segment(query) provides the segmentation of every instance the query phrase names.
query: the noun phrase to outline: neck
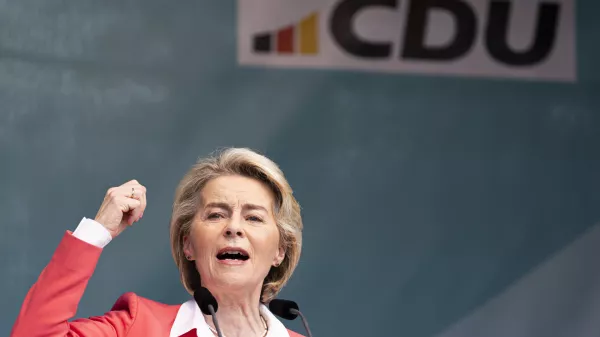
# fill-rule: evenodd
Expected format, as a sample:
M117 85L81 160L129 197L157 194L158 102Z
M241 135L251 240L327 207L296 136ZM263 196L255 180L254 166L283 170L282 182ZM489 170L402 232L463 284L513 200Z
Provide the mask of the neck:
M211 292L218 302L218 310L216 314L220 327L224 337L236 337L263 336L265 331L264 324L260 314L259 304L260 292L256 294L225 294L221 292L211 290ZM214 323L211 316L205 316L206 322L216 330Z

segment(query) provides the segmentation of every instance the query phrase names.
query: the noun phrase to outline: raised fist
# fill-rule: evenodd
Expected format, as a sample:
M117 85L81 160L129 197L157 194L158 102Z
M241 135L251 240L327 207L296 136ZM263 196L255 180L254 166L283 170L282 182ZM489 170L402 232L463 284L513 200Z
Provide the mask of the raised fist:
M108 190L96 216L95 220L106 228L114 239L118 235L126 228L136 222L141 218L146 207L146 188L134 179L118 187L113 187Z

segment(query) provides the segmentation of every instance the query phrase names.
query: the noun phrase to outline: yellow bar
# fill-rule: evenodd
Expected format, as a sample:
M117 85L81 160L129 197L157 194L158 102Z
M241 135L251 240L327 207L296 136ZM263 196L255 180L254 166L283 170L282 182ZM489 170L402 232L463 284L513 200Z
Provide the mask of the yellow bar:
M306 17L299 23L300 37L300 54L318 54L318 14L315 12Z

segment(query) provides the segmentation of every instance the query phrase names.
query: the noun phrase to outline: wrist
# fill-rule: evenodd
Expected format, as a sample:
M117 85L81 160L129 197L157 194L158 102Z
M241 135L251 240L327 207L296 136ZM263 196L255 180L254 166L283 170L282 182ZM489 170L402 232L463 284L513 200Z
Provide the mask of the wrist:
M73 233L73 236L81 240L98 247L103 248L111 241L114 237L103 225L96 221L88 218L84 218L80 222L78 226Z

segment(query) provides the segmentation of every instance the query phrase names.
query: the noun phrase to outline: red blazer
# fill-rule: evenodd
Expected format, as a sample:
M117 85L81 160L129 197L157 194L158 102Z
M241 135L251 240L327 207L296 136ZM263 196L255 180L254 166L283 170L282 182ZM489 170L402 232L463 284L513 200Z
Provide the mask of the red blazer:
M130 292L121 296L109 312L101 316L78 319L68 322L75 316L79 302L94 271L102 249L74 237L71 232L67 232L60 243L52 258L28 293L9 337L58 336L75 336L98 337L102 336L123 337L168 337L178 311L181 305L167 305L144 298ZM195 328L181 336L196 336ZM288 330L290 337L303 337L292 331Z

